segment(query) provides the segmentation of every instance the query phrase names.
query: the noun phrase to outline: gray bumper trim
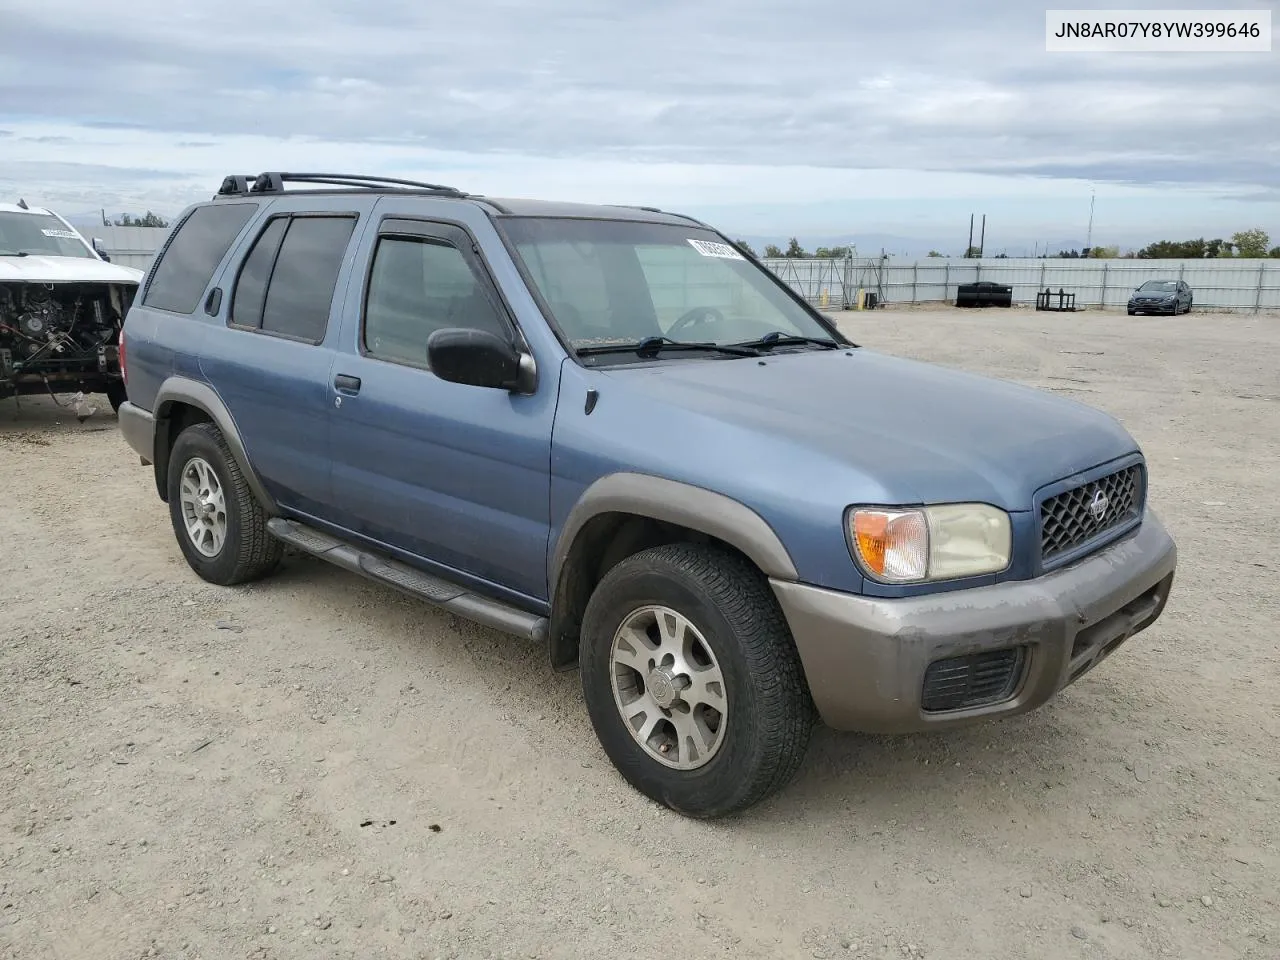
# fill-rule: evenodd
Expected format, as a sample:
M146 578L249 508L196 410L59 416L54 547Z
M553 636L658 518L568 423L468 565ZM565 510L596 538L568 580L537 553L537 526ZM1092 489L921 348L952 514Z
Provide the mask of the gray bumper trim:
M825 722L836 729L883 733L901 733L955 726L983 718L1021 713L1041 705L1159 617L1167 601L1176 565L1177 547L1155 514L1149 511L1135 533L1066 568L1035 579L900 600L873 599L774 579L770 581L791 627L814 700ZM1019 682L1009 700L988 706L946 713L926 713L920 708L924 673L932 661L1024 645L1028 652Z
M117 413L121 433L128 444L146 464L152 463L154 456L154 440L155 422L151 413L126 400L121 405Z

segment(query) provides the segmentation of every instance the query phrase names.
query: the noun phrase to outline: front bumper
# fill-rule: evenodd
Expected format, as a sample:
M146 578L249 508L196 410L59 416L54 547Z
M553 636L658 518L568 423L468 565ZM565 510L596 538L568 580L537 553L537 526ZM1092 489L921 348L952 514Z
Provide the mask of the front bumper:
M1173 314L1178 310L1179 302L1175 300L1172 302L1129 302L1127 308L1138 312L1155 313L1168 313Z
M778 580L770 581L794 636L816 706L824 722L835 729L880 733L903 733L945 728L1025 712L1040 706L1158 618L1165 607L1173 581L1177 555L1175 543L1155 514L1149 510L1135 533L1072 565L1038 578L906 599L875 599ZM1007 686L985 687L989 701L937 709L939 683L954 685L967 664L990 664L997 661L1009 673Z

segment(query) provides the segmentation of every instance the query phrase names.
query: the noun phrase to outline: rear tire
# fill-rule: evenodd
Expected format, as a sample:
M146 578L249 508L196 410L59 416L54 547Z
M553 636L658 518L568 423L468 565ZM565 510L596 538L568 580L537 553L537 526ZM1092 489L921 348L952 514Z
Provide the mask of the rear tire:
M709 819L742 811L787 786L801 766L816 717L796 648L781 610L763 575L745 559L722 549L679 543L644 550L613 567L596 587L584 614L580 661L584 696L593 726L607 757L636 790L686 816Z
M167 480L168 501L174 533L189 565L204 581L228 586L255 580L275 570L283 554L284 544L267 532L267 515L253 494L220 431L212 423L198 423L183 430L173 445L168 463Z

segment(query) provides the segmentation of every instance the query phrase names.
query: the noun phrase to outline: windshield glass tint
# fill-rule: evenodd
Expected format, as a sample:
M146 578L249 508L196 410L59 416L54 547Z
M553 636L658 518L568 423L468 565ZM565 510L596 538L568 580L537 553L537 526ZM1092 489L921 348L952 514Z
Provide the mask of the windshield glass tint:
M1143 285L1142 289L1147 292L1174 292L1177 284L1173 281L1148 281Z
M32 255L88 258L94 256L67 226L53 217L41 214L0 212L0 255L27 254Z
M714 234L702 228L638 222L539 218L512 218L499 221L572 348L615 343L635 343L648 337L665 336L675 340L726 344L751 340L775 331L794 336L831 338L828 332L764 273Z

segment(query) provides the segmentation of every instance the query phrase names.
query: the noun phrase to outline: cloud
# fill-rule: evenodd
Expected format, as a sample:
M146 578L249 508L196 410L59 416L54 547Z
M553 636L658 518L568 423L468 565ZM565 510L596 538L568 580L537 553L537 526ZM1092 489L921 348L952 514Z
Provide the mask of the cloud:
M158 0L112 5L93 0L48 0L7 13L1 121L21 138L58 137L0 157L0 189L20 180L71 200L98 187L103 202L174 202L206 195L224 173L290 165L457 178L488 192L555 192L569 198L664 202L695 196L704 204L848 198L870 182L920 199L931 194L1061 196L1090 180L1124 189L1175 185L1225 194L1271 192L1280 168L1280 62L1272 55L1051 55L1044 52L1044 10L1019 0L980 0L918 9L853 7L830 0L713 0L602 5L594 0L479 0L449 5L383 0L372 9L336 0L314 0L304 7L276 0L175 8ZM69 181L16 163L80 164L86 155L116 171Z

